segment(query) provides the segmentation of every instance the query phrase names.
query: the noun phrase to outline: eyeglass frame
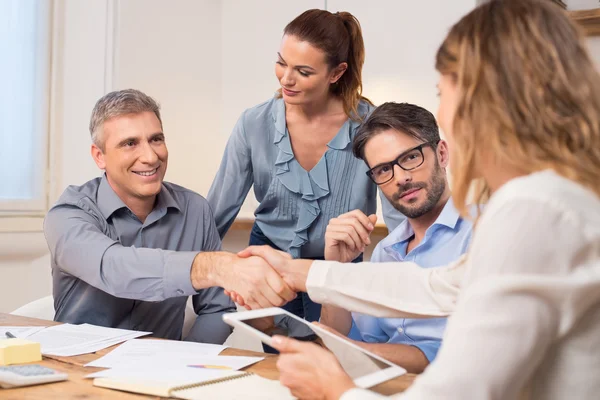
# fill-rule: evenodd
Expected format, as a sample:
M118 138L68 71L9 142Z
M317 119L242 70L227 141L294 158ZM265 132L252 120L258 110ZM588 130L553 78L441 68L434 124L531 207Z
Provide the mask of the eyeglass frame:
M441 139L431 141L422 143L419 145L409 149L403 152L397 157L393 161L381 163L366 171L366 175L370 178L372 182L379 186L385 184L389 182L394 178L395 174L394 168L397 164L403 171L411 171L415 169L420 167L424 163L425 159L423 151L423 147L430 146L434 150L436 149ZM422 160L420 164L412 168L405 168L400 164L399 160L411 152L417 150L421 153ZM379 183L377 183L373 177L373 170L382 166L391 164L391 168L392 174L389 180Z

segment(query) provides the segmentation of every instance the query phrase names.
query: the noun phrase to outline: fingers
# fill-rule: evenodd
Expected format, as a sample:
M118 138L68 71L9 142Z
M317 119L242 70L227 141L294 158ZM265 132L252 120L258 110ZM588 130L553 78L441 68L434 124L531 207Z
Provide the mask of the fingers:
M242 250L237 253L237 256L243 258L247 258L251 256L252 256L252 254L248 247L247 249Z
M255 256L263 258L268 263L274 267L279 264L292 258L288 254L274 249L266 245L261 246L250 246L238 254L239 257L246 258L251 256Z
M282 353L295 353L303 351L308 343L299 341L294 339L278 335L274 335L272 339L272 346L277 350Z
M345 224L341 225L335 225L329 224L326 230L326 236L330 239L345 243L351 251L358 251L362 249L365 245L369 243L368 238L366 242L360 237L358 232L353 226Z
M289 261L291 257L283 252L277 251L267 246L251 246L239 254L247 258L239 257L239 268L234 268L240 276L232 284L227 292L233 301L247 308L265 308L282 305L297 297L295 293L276 270L274 264L281 267Z
M362 211L358 210L354 210L347 213L343 214L338 217L341 219L354 219L358 221L364 228L370 231L374 230L374 226L372 223L370 218L371 216L367 217Z
M252 256L259 256L268 254L270 252L274 252L280 256L289 260L293 259L290 254L283 251L274 249L266 244L262 246L250 246L236 254L240 257L245 258ZM266 250L262 249L266 247Z
M273 304L278 306L282 305L296 298L296 292L291 289L283 280L281 276L276 272L270 268L265 274L265 278L267 283L273 292L277 294L282 300L283 298L283 303L279 304Z
M364 246L371 244L370 235L374 228L374 221L378 218L374 214L368 217L359 210L355 210L348 213L343 214L338 217L330 220L326 231L326 239L333 240L344 243L349 247L351 251L364 251Z
M376 223L378 218L376 214L372 214L368 216L368 218L373 226L374 227Z
M238 304L242 306L245 306L245 302L242 296L241 296L234 291L230 291L224 290L225 294L229 296L231 299L233 301Z
M256 303L260 304L261 308L280 306L295 298L296 294L284 281L282 277L274 270L267 260L257 257L253 257L245 260L249 268L244 284L246 287L247 293L243 295L245 302L249 305L254 308ZM263 249L257 251L261 253Z
M362 241L366 244L370 244L370 239L369 237L374 228L374 226L370 221L365 215L361 213L363 218L357 218L353 216L348 216L347 214L340 216L339 221L340 219L342 225L348 225L352 227L360 237Z

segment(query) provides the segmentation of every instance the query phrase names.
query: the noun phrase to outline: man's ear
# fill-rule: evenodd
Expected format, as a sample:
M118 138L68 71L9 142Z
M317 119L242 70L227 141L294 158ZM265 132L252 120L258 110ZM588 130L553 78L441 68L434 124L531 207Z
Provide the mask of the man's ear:
M330 84L333 84L337 82L342 76L346 71L348 67L348 63L344 62L338 65L333 71L333 72L332 76L330 80Z
M92 144L91 147L91 153L92 157L99 168L104 170L106 168L105 157L103 152L96 144Z
M438 160L439 163L442 168L446 168L448 166L449 162L449 150L447 142L444 140L440 140L437 146L436 153Z

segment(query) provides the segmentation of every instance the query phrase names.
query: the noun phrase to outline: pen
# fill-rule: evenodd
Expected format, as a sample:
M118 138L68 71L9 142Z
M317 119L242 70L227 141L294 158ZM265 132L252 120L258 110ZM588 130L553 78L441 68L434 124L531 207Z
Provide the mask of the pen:
M216 369L221 369L230 370L231 368L226 366L208 365L187 365L188 367L197 368Z
M11 333L7 331L6 330L5 334L7 338L16 338L16 336Z

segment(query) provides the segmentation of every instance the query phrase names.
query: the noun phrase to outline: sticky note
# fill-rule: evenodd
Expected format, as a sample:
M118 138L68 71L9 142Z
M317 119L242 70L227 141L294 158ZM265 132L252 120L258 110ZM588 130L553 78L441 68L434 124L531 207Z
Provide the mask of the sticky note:
M40 361L42 359L41 354L41 347L39 343L17 338L12 338L8 339L0 339L0 365L7 365L24 363Z

